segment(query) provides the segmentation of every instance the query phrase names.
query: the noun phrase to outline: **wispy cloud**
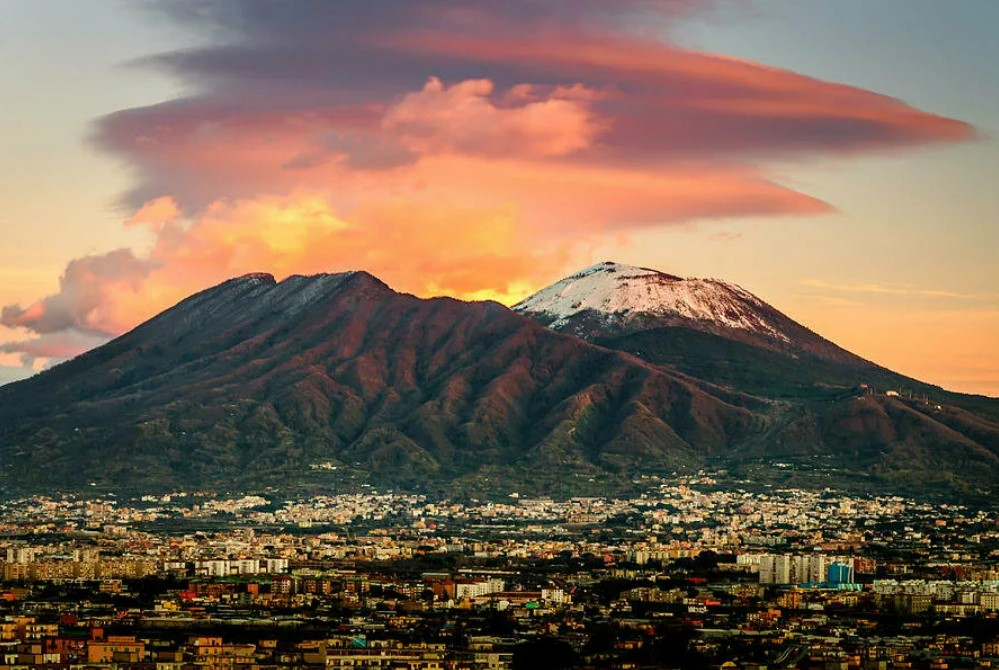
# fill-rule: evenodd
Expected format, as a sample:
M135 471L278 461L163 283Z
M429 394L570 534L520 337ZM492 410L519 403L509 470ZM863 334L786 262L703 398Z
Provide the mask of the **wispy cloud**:
M842 296L833 296L810 293L795 293L794 297L804 300L834 307L854 307L864 304L860 301Z
M907 284L879 284L875 283L855 284L846 284L826 281L812 278L808 278L799 282L805 286L843 293L862 294L872 294L907 297L938 298L999 303L999 293L969 293L943 289L936 289L920 287Z
M710 235L710 239L722 242L734 241L743 237L743 233L740 231L718 231Z

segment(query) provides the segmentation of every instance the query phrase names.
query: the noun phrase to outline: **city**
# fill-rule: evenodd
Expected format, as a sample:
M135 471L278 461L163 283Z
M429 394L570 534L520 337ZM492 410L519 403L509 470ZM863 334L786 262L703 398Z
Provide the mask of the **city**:
M510 668L526 667L883 668L987 668L999 663L999 513L892 497L741 486L704 471L669 484L648 479L648 492L633 499L575 498L567 499L435 500L419 495L373 491L294 500L188 491L133 499L32 497L3 505L0 661L5 667L259 668L273 667Z
M0 0L0 670L999 670L999 188L999 0Z

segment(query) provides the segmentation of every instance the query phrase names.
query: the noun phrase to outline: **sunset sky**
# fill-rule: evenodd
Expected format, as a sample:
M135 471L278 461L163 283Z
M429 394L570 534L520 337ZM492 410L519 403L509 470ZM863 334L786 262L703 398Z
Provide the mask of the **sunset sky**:
M916 0L420 0L169 0L0 0L0 384L104 342L197 290L242 273L265 270L279 276L364 268L404 292L513 302L581 267L607 258L687 276L718 277L737 283L826 337L884 366L954 390L999 396L999 42L999 2Z

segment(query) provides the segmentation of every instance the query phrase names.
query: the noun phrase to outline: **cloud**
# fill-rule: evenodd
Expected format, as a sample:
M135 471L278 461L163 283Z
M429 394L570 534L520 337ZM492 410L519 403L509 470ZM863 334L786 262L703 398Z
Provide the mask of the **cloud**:
M116 293L135 289L151 269L149 263L136 257L130 249L119 249L105 254L88 256L70 261L60 280L60 292L25 307L9 305L0 310L0 324L9 328L24 328L40 334L47 334L74 329L81 332L109 335L116 334L134 323L132 315L122 313L115 299Z
M148 252L123 249L70 261L56 293L27 306L4 306L0 324L44 336L73 331L107 338L203 286L249 270L287 274L364 268L404 291L512 301L579 263L573 260L607 236L618 239L641 227L669 226L718 217L822 214L832 205L773 181L770 163L820 160L972 139L976 132L965 123L925 112L874 92L734 58L683 48L675 39L683 19L718 4L705 0L470 0L458 4L447 0L301 0L285 3L232 0L176 0L144 3L147 10L205 36L206 46L147 57L135 66L159 68L179 79L187 96L110 114L98 121L93 140L131 168L136 182L122 200L131 213L125 225L146 228L153 240Z
M863 302L853 299L840 296L832 296L817 294L809 294L795 293L794 298L803 299L810 303L833 307L858 307L864 305Z
M110 336L92 332L85 332L71 327L56 332L44 333L27 340L0 343L0 354L10 354L16 357L25 373L13 376L22 378L33 372L46 368L52 364L60 362L107 342ZM0 368L11 368L14 366L0 365Z
M733 231L723 230L711 234L711 239L721 242L728 242L737 240L743 237L743 233L739 231Z
M63 359L85 351L213 283L263 268L280 275L319 273L333 269L364 269L405 290L424 295L447 295L512 303L524 297L567 259L568 246L554 241L540 248L523 248L524 222L516 207L504 205L464 205L383 198L362 203L344 218L322 196L297 193L287 196L265 195L250 199L216 201L194 218L183 217L170 199L149 201L130 222L155 225L155 241L145 256L122 250L71 261L57 292L25 308L18 306L5 307L2 321L5 326L33 332L36 338L0 344L0 353L20 353L28 366L37 358Z
M690 50L656 40L591 28L541 30L534 40L506 34L473 35L440 31L400 31L389 41L402 51L476 63L502 82L515 73L535 82L574 81L593 88L613 87L620 95L610 97L596 109L614 119L613 130L605 139L609 158L632 161L636 156L651 162L681 158L788 158L857 153L971 139L976 132L966 123L919 111L898 100L860 88L825 81L736 58Z
M129 218L125 222L125 226L145 226L156 232L160 231L164 226L180 217L181 213L174 200L169 197L160 197L144 204Z
M566 155L591 145L601 126L591 115L586 103L592 94L582 87L557 91L540 99L531 100L531 87L522 87L511 92L510 98L528 101L500 108L490 98L494 91L494 83L487 79L465 80L447 88L437 77L432 77L419 92L409 94L387 111L382 120L383 129L398 136L401 142L419 153L453 152L498 156L541 157Z
M284 193L299 187L342 189L329 175L330 164L366 170L396 170L442 152L528 158L556 169L566 164L611 169L640 166L651 174L674 173L695 163L702 172L738 164L755 181L766 181L768 160L811 160L972 139L976 133L968 124L922 111L874 92L722 55L693 51L666 40L681 18L710 7L710 2L621 1L611 10L597 2L510 0L503 2L339 2L253 3L231 0L209 3L179 0L154 6L187 28L211 33L210 45L156 56L142 63L165 69L188 85L190 97L115 113L101 120L95 139L134 168L140 181L126 199L132 207L168 193L186 210L197 210L221 196L248 197L263 192ZM661 37L652 39L648 26L656 26ZM710 209L689 216L714 216Z
M0 344L0 352L19 354L30 361L37 359L64 359L69 358L77 354L81 348L85 349L105 343L109 338L98 334L88 333L72 329L67 329L56 333L48 333L26 342L13 342Z
M858 294L873 294L904 297L912 297L953 299L965 301L982 301L992 303L999 302L999 294L989 293L972 293L960 292L944 289L933 289L917 287L909 285L868 283L864 284L848 284L829 282L822 280L809 278L801 281L802 285L839 292Z

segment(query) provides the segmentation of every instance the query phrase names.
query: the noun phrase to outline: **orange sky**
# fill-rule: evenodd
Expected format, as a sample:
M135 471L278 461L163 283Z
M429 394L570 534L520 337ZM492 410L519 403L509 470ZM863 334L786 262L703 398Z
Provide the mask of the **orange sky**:
M456 6L434 0L393 15L346 9L347 19L316 2L285 6L272 15L235 0L218 0L215 13L186 12L184 0L162 11L199 40L146 57L141 65L180 84L159 103L114 106L93 125L89 147L119 160L123 195L101 243L66 245L62 273L50 269L56 258L10 264L3 272L0 365L38 367L93 346L206 286L245 272L268 271L280 276L364 268L403 292L512 302L578 268L606 257L688 275L719 275L745 286L827 337L882 364L959 390L999 394L999 303L994 271L976 292L964 284L906 270L932 253L897 234L890 245L884 203L911 197L891 182L857 178L841 193L842 176L821 176L822 165L839 170L867 159L887 174L907 152L924 153L991 142L982 128L865 88L683 45L682 27L713 3L625 1L612 16L598 3L553 0L540 15L528 0ZM59 184L18 191L14 202L43 198ZM9 249L28 248L31 236L4 229ZM951 254L938 268L962 262L946 241L931 246ZM664 27L657 34L641 28L651 16ZM924 166L919 183L933 179Z

